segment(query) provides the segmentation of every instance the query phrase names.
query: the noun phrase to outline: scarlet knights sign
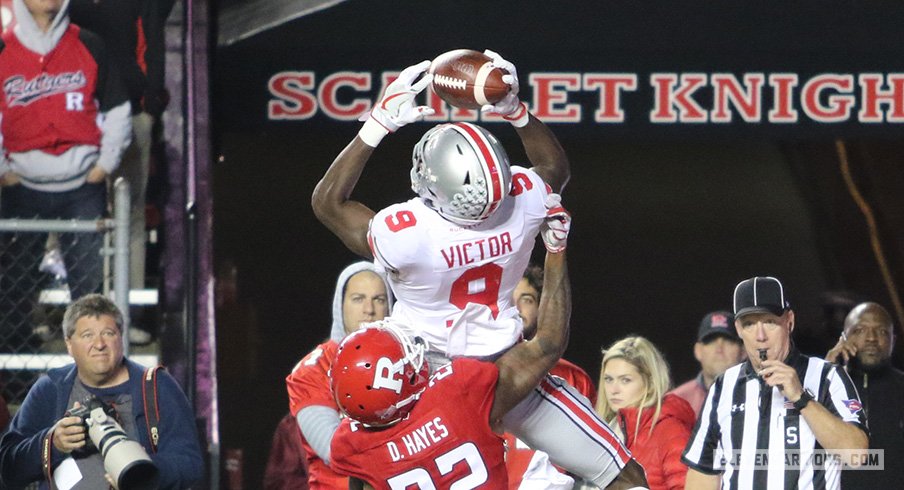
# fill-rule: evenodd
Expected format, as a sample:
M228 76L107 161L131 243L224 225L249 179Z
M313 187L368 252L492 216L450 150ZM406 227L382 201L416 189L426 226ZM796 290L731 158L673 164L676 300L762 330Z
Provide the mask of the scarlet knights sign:
M630 119L642 119L655 124L724 124L738 122L753 124L793 124L805 120L820 123L904 124L904 73L822 73L806 76L795 73L717 73L655 72L645 76L634 73L533 72L522 76L522 97L535 115L548 123L583 123L618 124ZM319 76L315 71L281 71L271 76L268 82L267 118L272 121L285 120L307 120L318 116L340 121L353 120L370 109L371 103L399 73L386 71L379 75L356 71L339 71ZM500 121L499 117L481 114L477 111L451 107L429 90L420 101L437 110L429 121ZM646 110L631 114L626 106L627 99L634 99L634 108L641 84L646 84Z
M899 43L904 8L842 8L776 3L776 11L760 1L721 8L708 4L693 5L685 2L658 2L648 8L615 2L580 2L554 8L544 1L494 2L463 0L459 2L416 2L406 7L389 2L346 2L219 50L214 80L224 103L218 122L225 128L261 127L333 132L335 125L357 120L403 68L454 49L493 50L517 66L522 97L534 115L564 131L586 132L594 138L663 136L670 137L752 136L769 138L881 136L899 137L904 131L904 43ZM428 90L418 100L437 111L427 122L455 121L498 122L494 117L449 106ZM414 7L427 22L399 24L399 10Z

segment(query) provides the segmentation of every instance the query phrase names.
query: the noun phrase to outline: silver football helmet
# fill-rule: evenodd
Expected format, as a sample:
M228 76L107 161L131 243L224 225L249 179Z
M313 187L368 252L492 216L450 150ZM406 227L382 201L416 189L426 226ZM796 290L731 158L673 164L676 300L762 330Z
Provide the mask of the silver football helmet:
M412 188L424 201L427 205L452 222L465 225L478 223L491 215L500 205L511 188L511 171L508 156L499 141L486 129L469 123L459 122L438 125L425 133L413 150L413 167L411 171Z

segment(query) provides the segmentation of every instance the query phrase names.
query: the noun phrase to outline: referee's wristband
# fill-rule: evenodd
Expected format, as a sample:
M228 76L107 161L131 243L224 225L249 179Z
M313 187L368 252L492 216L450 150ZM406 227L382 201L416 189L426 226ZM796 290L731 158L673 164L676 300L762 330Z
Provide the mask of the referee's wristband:
M376 148L384 137L389 134L389 130L379 123L373 116L367 118L364 124L358 132L358 136L366 145Z

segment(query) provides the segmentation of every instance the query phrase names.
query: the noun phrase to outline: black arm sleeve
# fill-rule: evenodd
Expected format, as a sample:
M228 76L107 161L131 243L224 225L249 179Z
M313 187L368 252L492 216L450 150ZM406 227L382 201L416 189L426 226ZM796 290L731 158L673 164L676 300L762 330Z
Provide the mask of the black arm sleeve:
M98 67L98 77L95 96L99 102L99 108L102 113L129 101L128 93L117 69L110 63L105 46L100 37L93 33L84 29L80 29L79 40L83 43L94 58Z
M145 111L156 117L161 114L165 106L165 56L166 52L165 37L165 23L173 4L166 0L144 0L140 17L146 48L144 55L144 60L146 67L146 78L147 82L143 96Z

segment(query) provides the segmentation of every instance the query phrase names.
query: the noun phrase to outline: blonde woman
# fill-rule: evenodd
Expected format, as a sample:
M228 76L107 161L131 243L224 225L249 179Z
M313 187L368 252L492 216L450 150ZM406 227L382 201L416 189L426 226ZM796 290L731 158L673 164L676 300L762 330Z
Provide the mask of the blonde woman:
M600 377L600 393L596 409L599 414L622 439L635 458L645 469L650 489L684 489L687 468L680 460L682 452L689 438L695 419L694 411L686 401L676 395L666 394L671 384L668 366L659 350L644 337L632 336L618 341L604 351Z

